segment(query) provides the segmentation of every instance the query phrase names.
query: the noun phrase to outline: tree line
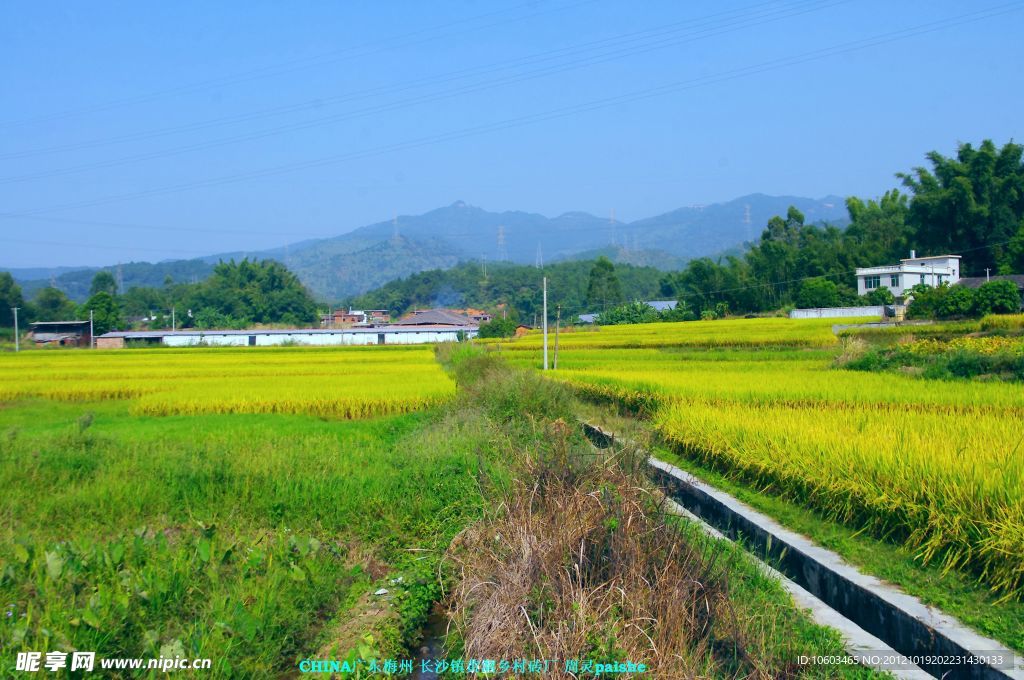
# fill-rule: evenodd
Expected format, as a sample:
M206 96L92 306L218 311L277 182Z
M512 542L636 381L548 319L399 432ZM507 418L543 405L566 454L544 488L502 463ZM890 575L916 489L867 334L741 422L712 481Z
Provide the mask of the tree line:
M881 288L867 300L859 300L854 287L854 270L858 267L895 264L916 248L918 255L960 254L962 275L1008 274L1024 272L1024 166L1021 145L1010 142L999 148L989 139L976 146L961 144L953 158L934 151L926 155L931 167L915 167L911 172L898 174L905 190L891 189L878 200L848 199L846 205L851 220L847 228L807 224L801 212L791 207L786 216L772 217L759 239L742 255L717 259L703 258L691 261L681 272L666 275L660 282L661 293L698 312L723 305L733 312L760 312L792 305L803 307L823 307L866 302L876 304L891 301L891 294Z
M120 295L115 278L109 271L101 270L94 275L89 290L89 298L78 306L62 291L52 286L40 289L31 300L26 300L14 279L7 271L0 274L0 326L13 326L12 307L20 307L19 321L25 324L34 321L86 320L92 311L95 334L126 328L131 321L152 329L179 328L243 328L256 324L308 325L317 321L317 307L311 295L294 274L281 263L270 260L252 261L244 259L240 262L219 262L207 279L196 283L176 283L168 277L162 287L132 287Z

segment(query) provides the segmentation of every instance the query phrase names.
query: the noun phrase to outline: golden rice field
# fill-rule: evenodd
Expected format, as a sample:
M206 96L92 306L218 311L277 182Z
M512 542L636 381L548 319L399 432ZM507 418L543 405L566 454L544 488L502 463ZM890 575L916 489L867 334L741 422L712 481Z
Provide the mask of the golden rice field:
M1011 383L927 380L898 374L849 371L834 367L836 339L831 335L831 322L772 319L639 325L639 341L630 346L628 325L562 336L558 370L551 377L569 382L590 397L618 402L646 411L663 438L681 454L766 490L814 508L830 518L875 532L912 548L922 560L973 573L996 592L1024 597L1024 387ZM537 341L533 337L501 345L502 352L515 363L538 367ZM587 342L564 341L579 336Z
M801 321L797 327L788 318L759 318L726 320L583 327L567 330L559 336L560 349L596 348L731 347L761 348L766 346L789 347L828 347L837 343L831 327L837 322L854 323L859 319L818 319ZM482 342L510 348L527 350L541 347L543 339L540 333L530 333L509 346L508 341L491 339ZM554 348L554 328L549 333L549 351Z
M56 352L40 351L0 354L0 402L29 397L65 401L130 399L132 414L149 415L240 413L299 413L342 418L353 418L409 412L441 403L455 394L455 384L435 361L431 347L314 348L285 347L281 348L208 348Z

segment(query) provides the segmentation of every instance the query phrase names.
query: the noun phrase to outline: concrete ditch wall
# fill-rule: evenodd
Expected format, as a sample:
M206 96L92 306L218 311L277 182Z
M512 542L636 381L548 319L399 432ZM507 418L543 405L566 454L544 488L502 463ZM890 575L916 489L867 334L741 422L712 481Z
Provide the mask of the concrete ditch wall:
M842 615L902 654L918 660L918 665L933 676L952 680L1024 678L1024 661L996 641L982 637L950 617L892 586L859 572L834 553L787 529L721 491L660 460L649 458L651 478L675 501L731 539L744 542L752 552L765 559L788 577ZM585 425L585 433L598 447L614 446L615 436L591 425ZM964 657L1001 657L1001 663L956 663Z

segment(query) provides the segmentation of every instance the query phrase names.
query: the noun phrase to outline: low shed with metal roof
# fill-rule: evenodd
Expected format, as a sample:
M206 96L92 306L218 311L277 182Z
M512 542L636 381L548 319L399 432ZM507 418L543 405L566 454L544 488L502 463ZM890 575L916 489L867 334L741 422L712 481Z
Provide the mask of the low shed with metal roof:
M214 330L142 331L110 332L96 338L96 348L122 348L129 344L146 344L182 347L207 345L212 346L271 346L287 344L329 346L354 345L398 345L452 342L475 337L478 331L478 326L389 326L337 329L280 329Z
M90 342L90 322L86 320L71 320L67 321L34 322L29 324L31 337L35 345L56 345L68 347L77 346L88 346Z

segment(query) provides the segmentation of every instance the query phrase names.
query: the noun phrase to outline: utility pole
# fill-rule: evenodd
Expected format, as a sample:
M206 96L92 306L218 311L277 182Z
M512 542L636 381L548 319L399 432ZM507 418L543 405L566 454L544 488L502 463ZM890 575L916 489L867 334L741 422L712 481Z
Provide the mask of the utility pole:
M990 280L990 268L985 268L986 276L986 282L989 282Z
M94 313L91 308L89 311L90 335L90 349L95 349L94 323Z
M554 350L553 371L558 369L559 339L560 323L560 303L556 307L556 322L555 345Z
M20 352L19 330L18 325L18 311L20 308L16 307L12 307L14 324L15 351Z
M176 330L175 308L172 305L172 331Z
M547 307L547 277L543 277L543 316L542 320L543 334L543 370L547 371L549 367L548 362L548 323L547 318L548 314Z

